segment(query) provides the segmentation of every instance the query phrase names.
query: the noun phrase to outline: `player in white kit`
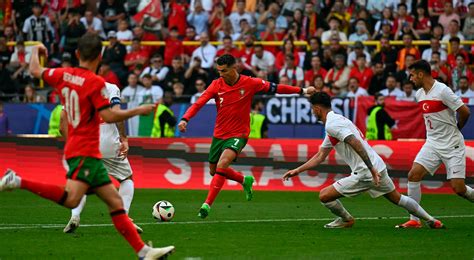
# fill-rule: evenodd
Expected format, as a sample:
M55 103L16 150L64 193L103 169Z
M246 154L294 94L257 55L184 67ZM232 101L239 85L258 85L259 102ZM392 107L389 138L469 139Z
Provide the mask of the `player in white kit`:
M463 136L460 131L465 125L470 115L470 110L454 92L446 85L433 79L431 75L431 68L429 63L423 60L418 60L409 67L410 75L410 79L419 89L416 94L416 99L422 109L427 134L426 141L416 157L412 167L408 174L408 195L419 203L421 199L421 193L420 182L426 174L434 174L441 164L445 165L447 172L447 178L450 182L453 191L460 196L474 203L474 190L465 184L466 168L466 164L465 145ZM417 217L411 216L410 220L397 226L400 228L421 228L421 223ZM456 119L456 111L459 116L458 122Z
M354 223L354 219L338 199L342 197L352 197L367 191L371 197L375 198L382 195L395 204L405 209L409 212L425 220L431 228L444 228L443 224L431 216L414 200L406 196L399 193L388 175L386 165L379 155L373 150L365 140L359 129L348 119L331 111L331 99L328 94L321 92L313 94L310 98L313 112L319 120L325 124L326 135L318 153L305 163L297 168L289 171L283 175L283 179L287 180L292 177L296 176L300 173L315 167L322 163L334 147L337 152L351 168L352 172L350 176L337 181L332 185L325 188L320 192L319 197L321 203L329 209L337 218L323 227L328 228L346 228L351 227Z
M124 209L128 215L134 192L134 184L132 178L132 170L129 162L127 158L128 150L128 144L123 123L117 124L111 124L102 122L100 126L100 151L102 155L102 160L109 174L110 175L120 182L119 193L122 198L124 205ZM84 196L77 207L71 210L71 218L67 225L62 232L66 233L72 233L79 227L80 221L80 215L86 203L86 196ZM121 99L120 90L115 84L106 83L106 87L112 109L120 109ZM138 232L142 234L143 230L140 227L134 224ZM61 115L64 117L65 113Z

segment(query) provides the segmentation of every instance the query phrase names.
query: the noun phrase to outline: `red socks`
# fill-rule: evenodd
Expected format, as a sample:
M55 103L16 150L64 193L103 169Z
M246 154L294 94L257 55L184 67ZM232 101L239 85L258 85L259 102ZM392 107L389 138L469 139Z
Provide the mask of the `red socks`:
M210 206L212 205L215 199L225 183L226 179L227 178L223 176L218 174L215 174L211 180L209 192L205 202L206 203Z
M241 184L242 184L244 180L244 176L241 173L237 172L231 168L230 167L228 168L218 168L216 169L216 173L226 177L226 178L237 182Z
M121 209L110 213L113 223L118 232L123 236L134 249L137 253L146 245L141 238L138 233L124 209Z
M62 205L65 201L67 197L67 193L64 188L59 186L43 183L35 182L24 179L22 179L21 182L21 189L25 189L42 197L55 202Z

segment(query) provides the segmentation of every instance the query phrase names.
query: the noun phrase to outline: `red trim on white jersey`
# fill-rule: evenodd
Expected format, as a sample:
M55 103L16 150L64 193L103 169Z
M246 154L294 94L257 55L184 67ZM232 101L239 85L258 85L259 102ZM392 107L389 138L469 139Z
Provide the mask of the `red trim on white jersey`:
M423 100L419 102L419 104L422 110L423 114L436 113L444 110L448 108L442 101L438 100Z

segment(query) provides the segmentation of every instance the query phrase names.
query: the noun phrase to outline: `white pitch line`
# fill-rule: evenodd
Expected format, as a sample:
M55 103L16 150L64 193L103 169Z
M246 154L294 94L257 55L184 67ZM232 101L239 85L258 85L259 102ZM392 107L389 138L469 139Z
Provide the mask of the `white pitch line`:
M281 222L296 222L319 221L329 221L334 219L332 218L297 218L295 219L264 219L236 220L198 221L169 222L157 222L137 223L135 224L143 226L146 225L182 225L205 224L221 224L244 223L258 223ZM34 229L38 228L42 229L46 229L63 228L66 224L18 224L0 223L0 230L23 229ZM355 220L365 220L398 219L404 219L408 216L396 216L394 217L359 217ZM453 218L474 218L474 215L450 215L446 216L435 216L440 219ZM104 223L102 224L81 224L80 227L110 227L114 225L108 223Z

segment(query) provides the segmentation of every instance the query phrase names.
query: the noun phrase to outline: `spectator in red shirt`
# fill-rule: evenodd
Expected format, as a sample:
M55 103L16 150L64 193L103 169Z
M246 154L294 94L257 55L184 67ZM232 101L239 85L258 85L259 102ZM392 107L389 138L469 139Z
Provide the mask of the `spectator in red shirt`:
M122 87L120 81L118 77L111 69L108 61L107 60L103 60L101 66L100 66L98 75L102 77L106 82L117 85L120 89Z
M468 53L464 50L460 48L460 39L457 37L453 37L449 40L451 47L451 52L452 53L448 54L447 60L447 64L452 68L454 68L456 65L456 57L458 54L462 54L465 60L465 64L469 64L469 57Z
M421 5L418 5L416 9L417 13L417 16L415 21L414 22L414 30L421 40L426 40L430 39L431 23L430 19L426 16L425 12L425 8Z
M244 45L241 51L240 55L242 63L245 69L251 70L252 69L251 62L251 58L255 51L254 50L254 42L255 40L253 35L252 34L248 34L244 36Z
M444 3L447 1L445 0L428 0L428 12L429 16L437 21L437 19L444 11ZM452 0L448 0L450 1Z
M226 17L224 11L224 7L222 3L217 3L215 6L213 11L209 19L210 29L210 35L214 40L218 38L218 32L221 28Z
M349 78L357 78L360 87L365 88L363 89L368 90L371 80L373 76L373 71L369 68L366 65L366 58L365 54L359 54L356 59L356 62L357 66L354 66L351 70L349 76Z
M223 39L223 48L219 49L216 54L217 57L219 57L225 54L230 54L235 57L240 57L240 51L236 49L233 45L233 42L231 37L229 36L225 36Z
M398 7L398 16L395 20L394 22L394 26L393 30L396 32L395 35L395 36L400 35L400 31L401 32L404 25L406 24L410 24L412 25L414 21L414 19L407 11L407 5L403 3L399 3L397 7Z
M270 17L266 19L266 22L265 31L261 32L260 35L260 39L263 41L278 41L282 39L284 35L282 33L278 33L276 32L276 28L275 19L271 17ZM264 48L265 50L270 52L275 56L277 55L278 51L278 50L277 46L265 46Z
M318 56L313 56L311 59L311 69L305 72L304 81L305 79L305 84L308 88L317 76L322 76L320 77L325 78L327 73L327 70L321 67L321 58Z
M140 39L141 42L148 41L157 41L159 40L157 36L151 33L145 32L145 31L142 27L138 26L134 28L133 29L134 38L136 38ZM143 49L148 52L148 55L149 57L159 50L159 47L155 46L143 46Z
M146 50L142 49L141 43L139 39L137 38L132 39L131 50L125 57L124 63L126 67L127 66L129 71L133 71L138 67L136 66L143 68L147 66L149 58L148 53Z
M286 39L283 43L283 49L279 52L278 53L276 57L275 66L277 70L281 70L284 67L287 54L291 54L294 58L294 66L298 66L299 64L299 55L293 43L293 39L289 38L291 39Z
M178 29L178 33L179 35L184 37L186 30L187 23L186 21L187 11L189 7L189 6L185 0L171 0L170 3L170 12L168 16L168 29L170 30L175 27Z
M186 29L186 35L183 40L184 41L197 41L198 39L198 37L196 33L195 27L191 25L189 25ZM190 46L191 45L184 46L185 62L185 63L189 63L190 61L190 59L195 49L196 49L199 47L199 43L198 45L194 45Z
M182 42L179 38L178 40L179 32L177 27L173 27L170 31L169 35L166 40L165 39L166 44L164 52L164 65L169 66L171 66L173 58L179 56L184 58L184 54L185 50Z
M430 60L431 68L431 73L432 77L436 79L440 79L441 81L449 84L451 81L450 74L450 70L446 65L442 63L441 57L441 53L437 51L433 51L431 55L431 62Z

